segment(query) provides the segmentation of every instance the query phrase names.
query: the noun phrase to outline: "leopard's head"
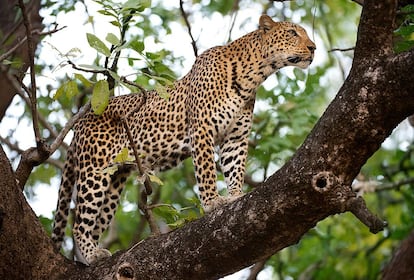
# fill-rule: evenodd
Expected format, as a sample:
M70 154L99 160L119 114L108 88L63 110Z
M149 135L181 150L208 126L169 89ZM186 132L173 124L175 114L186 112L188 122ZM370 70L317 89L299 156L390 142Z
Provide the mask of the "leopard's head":
M314 52L316 48L315 44L309 38L305 30L300 26L296 24L288 22L276 22L266 15L262 15L259 22L259 28L261 32L262 40L262 54L267 63L274 64L279 68L286 66L296 66L304 69L308 67L312 61L314 56Z

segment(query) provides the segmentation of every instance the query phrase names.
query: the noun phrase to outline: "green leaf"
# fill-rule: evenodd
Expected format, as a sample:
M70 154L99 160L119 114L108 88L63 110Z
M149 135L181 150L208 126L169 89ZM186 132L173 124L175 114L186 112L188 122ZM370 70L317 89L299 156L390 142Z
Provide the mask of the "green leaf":
M107 10L98 10L97 12L103 15L115 17L116 19L116 15L115 14L110 12Z
M7 59L4 59L2 62L3 65L9 65L13 63L13 62Z
M170 95L167 90L167 87L162 85L161 84L157 82L155 85L155 89L160 97L166 100L168 100L170 96Z
M144 42L142 41L140 41L135 38L129 42L128 45L132 47L132 49L141 54L142 54L142 53L145 48Z
M294 74L297 80L304 81L306 79L306 75L304 71L300 69L296 68L294 68Z
M411 36L414 32L414 25L404 25L406 26L402 26L395 31L396 34L403 36Z
M148 178L149 178L151 182L158 184L160 186L162 186L164 184L162 180L158 177L154 175L150 174L149 173Z
M174 207L171 205L162 205L153 209L154 214L162 218L167 224L171 224L175 222L180 218L180 214L178 210Z
M75 96L79 93L78 87L76 81L72 80L66 84L66 94L68 98L71 98Z
M46 229L48 233L51 233L52 231L52 227L53 221L50 219L42 215L41 214L38 218L41 223L45 229Z
M100 66L94 65L84 64L80 64L79 67L87 69L95 70L100 71L104 71L108 69L105 68Z
M115 165L111 165L107 167L102 170L102 173L106 174L111 175L115 174L118 170L118 165L114 164Z
M120 82L121 80L121 78L117 73L113 71L109 71L109 74L113 77L115 81Z
M81 74L76 73L75 76L75 78L79 80L86 88L88 88L92 86L92 82L90 81Z
M402 7L401 11L405 13L414 13L414 4L408 4L410 5L405 5L407 6Z
M150 7L151 5L151 0L128 0L124 5L122 9L122 11L132 10L136 10L140 12L141 12L146 8Z
M53 95L53 99L55 100L59 99L62 94L64 93L65 89L65 84L63 84L55 91L57 92Z
M75 47L76 48L71 48L71 49L63 55L66 57L76 57L80 55L82 53L80 49Z
M79 93L78 87L75 81L73 80L69 80L61 85L57 90L53 97L54 101L55 100L59 99L62 94L64 94L69 98L71 98L75 96Z
M142 9L148 8L151 7L151 0L141 0L140 3L141 1L141 5Z
M117 21L110 21L111 24L117 27L121 27L121 24Z
M110 43L115 46L119 45L120 43L120 41L116 35L112 33L108 33L105 39Z
M96 115L100 115L103 113L107 106L109 102L109 98L110 94L108 83L106 80L99 80L95 85L92 94L91 102L91 106L93 111Z
M118 155L114 158L113 162L116 163L123 163L127 161L128 159L128 148L126 147L124 147Z
M110 51L106 45L96 36L94 34L88 33L87 34L87 38L89 45L100 53L108 57L111 55Z
M154 60L160 58L160 54L152 52L146 52L145 54L148 59Z
M178 219L178 220L172 223L168 223L168 227L169 226L172 228L178 228L182 226L186 223L186 220L184 219Z
M6 65L12 65L17 68L18 67L19 67L23 64L21 60L22 59L16 58L12 59L14 60L10 60L6 59L1 62L1 64Z

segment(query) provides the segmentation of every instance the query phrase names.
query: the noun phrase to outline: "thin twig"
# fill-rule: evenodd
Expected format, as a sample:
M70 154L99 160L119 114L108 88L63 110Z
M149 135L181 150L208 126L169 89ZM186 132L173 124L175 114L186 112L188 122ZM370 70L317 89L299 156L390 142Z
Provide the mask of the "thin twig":
M152 209L160 207L169 207L174 208L171 204L159 203L155 204L152 204L147 206L148 209Z
M84 72L99 74L103 74L108 77L109 73L107 69L101 70L87 69L79 67L76 64L69 60L67 60L68 64L70 64L71 65L73 69Z
M191 42L193 50L195 57L199 56L198 55L198 50L196 42L192 34L191 27L191 26L188 19L188 15L185 11L183 5L183 0L180 0L180 8L181 14L185 22L188 32L188 33L190 37L192 42Z
M369 228L370 232L375 233L376 233L384 229L385 226L387 226L387 223L376 216L370 212L366 205L364 200L360 197L356 197L348 200L346 205L347 209L345 209L349 211L352 213L364 224Z
M140 176L145 176L144 184L145 188L146 194L149 195L152 193L152 188L149 181L147 179L141 163L140 157L131 132L128 122L128 118L124 117L121 120L124 126L124 128L127 134L131 149L132 149Z
M19 147L16 143L12 143L9 139L5 138L0 135L0 141L9 147L9 149L10 149L17 152L19 154L23 153L24 150Z
M20 40L13 46L7 51L1 55L0 56L0 63L14 53L15 50L24 44L27 40L27 36L25 36ZM55 27L53 30L45 32L41 32L38 29L32 30L31 34L34 35L44 36L52 34L57 32L67 27L66 26L59 28Z
M146 89L140 85L131 81L127 80L126 77L122 76L120 80L124 83L138 88L139 90L140 88L141 93L145 93L146 91Z
M360 196L366 193L381 192L383 191L396 190L400 189L402 186L407 185L414 184L414 177L409 177L411 178L406 178L396 182L382 183L378 181L359 181L353 185L352 184L352 189Z
M19 6L22 12L24 25L25 24L27 41L29 62L30 71L31 89L25 88L30 98L32 106L31 107L33 122L33 126L37 148L40 150L45 148L41 140L40 128L39 127L37 108L36 85L35 71L34 58L34 43L32 35L32 28L31 23L28 17L25 5L23 0L19 0Z
M155 236L160 234L160 230L155 221L152 211L148 208L147 201L147 194L145 190L144 189L141 193L141 198L139 202L138 201L138 206L143 213L149 225L151 231L154 236L155 234Z
M237 16L239 8L239 0L235 0L233 3L231 14L231 20L230 27L228 33L228 41L232 40L231 39L231 36L233 29L235 25L235 23Z
M16 91L17 95L19 95L27 105L30 109L31 107L31 102L29 98L23 93L19 84L18 77L14 76L14 78L9 75L11 74L7 74L6 77L8 80L12 85ZM38 116L40 124L49 131L52 137L57 138L59 134L57 132L44 117L43 115L39 114ZM66 143L62 142L62 147L66 149L69 147Z
M88 103L82 107L78 112L78 113L73 116L66 124L65 126L59 133L52 144L51 144L49 148L50 150L50 154L53 154L61 144L67 134L77 121L83 117L87 112L89 112L91 106L90 103Z
M0 137L0 142L6 145L9 149L18 153L19 154L21 154L25 151L19 147L16 143L13 143L8 139L1 136ZM50 164L62 170L64 166L64 164L62 161L55 159L49 157L45 162Z
M121 45L125 43L125 35L129 27L129 22L133 16L135 12L135 11L131 10L128 15L124 18L122 20L122 24L120 38ZM107 67L109 66L109 57L105 57L105 68L109 68L111 72L116 72L117 68L117 66L121 52L122 48L118 48L120 49L116 52L114 57L112 63L111 67ZM108 79L109 88L110 90L114 88L115 86L115 79L111 75L107 75ZM112 45L111 48L110 52L112 53L117 47L118 46Z
M148 207L147 202L148 195L152 194L152 189L151 184L148 177L145 172L142 166L141 159L139 155L138 150L135 144L130 128L128 124L128 118L129 114L123 117L121 121L127 134L128 139L135 158L135 160L139 174L138 176L143 176L144 180L144 188L141 192L138 203L139 208L143 213L150 227L152 234L157 235L161 233L155 221L151 211Z
M330 50L328 50L328 52L339 51L344 52L346 51L350 51L355 49L355 47L351 47L349 48L334 48Z
M257 279L257 275L262 271L266 263L267 259L266 260L260 261L254 265L250 269L250 274L246 280L253 280Z
M376 191L383 191L393 189L399 189L401 186L410 184L414 184L414 177L410 178L408 178L392 183L385 183L380 185L376 187Z

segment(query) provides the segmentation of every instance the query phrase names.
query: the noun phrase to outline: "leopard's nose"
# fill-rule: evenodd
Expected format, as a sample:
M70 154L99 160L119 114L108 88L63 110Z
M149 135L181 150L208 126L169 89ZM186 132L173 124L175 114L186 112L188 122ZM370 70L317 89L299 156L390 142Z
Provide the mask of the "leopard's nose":
M307 47L310 52L312 53L316 50L316 46L314 45L308 45Z

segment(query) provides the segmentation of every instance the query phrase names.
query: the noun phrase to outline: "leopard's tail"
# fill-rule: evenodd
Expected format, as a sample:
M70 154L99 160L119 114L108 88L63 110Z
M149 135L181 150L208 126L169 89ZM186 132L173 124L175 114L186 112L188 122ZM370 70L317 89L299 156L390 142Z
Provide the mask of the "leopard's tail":
M57 206L54 218L54 222L53 229L51 237L56 249L60 250L63 240L64 240L65 230L67 224L73 190L76 182L76 175L74 167L75 162L74 153L73 149L75 148L71 144L67 153L67 157L64 168L61 181L58 198Z

